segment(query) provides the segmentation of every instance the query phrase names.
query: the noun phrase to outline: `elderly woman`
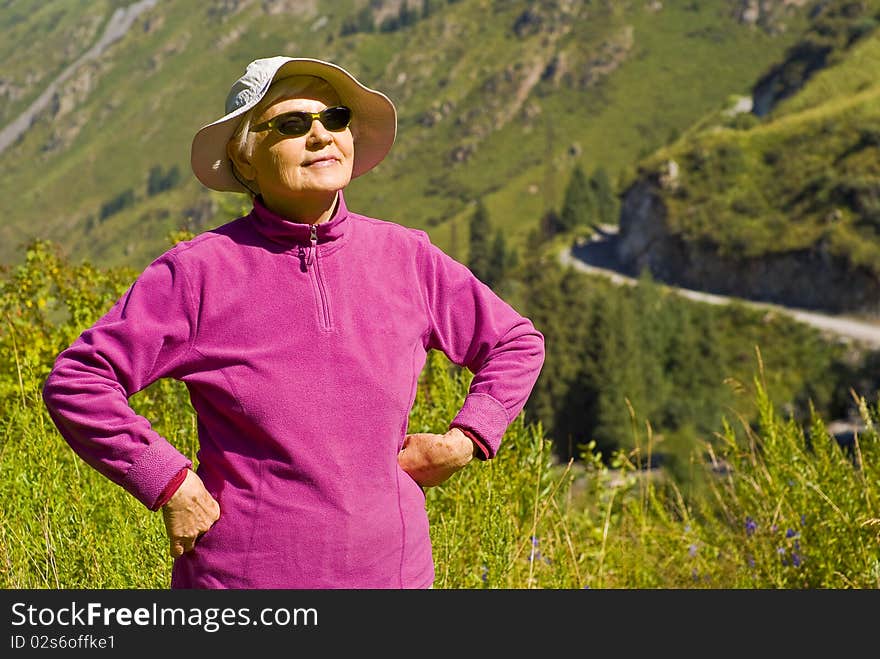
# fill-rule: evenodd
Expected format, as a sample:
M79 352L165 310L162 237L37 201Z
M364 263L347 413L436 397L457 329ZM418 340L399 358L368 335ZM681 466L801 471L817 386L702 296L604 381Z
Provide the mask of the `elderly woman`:
M249 214L173 247L149 265L112 309L59 355L44 388L44 402L65 440L87 462L153 510L162 509L173 558L171 588L427 588L433 585L434 570L423 487L437 486L474 459L493 459L508 425L522 409L544 363L543 335L463 266L432 245L426 232L349 211L342 192L352 178L366 173L386 156L396 136L396 109L390 100L332 63L306 58L274 57L253 61L229 91L225 116L197 131L192 146L192 167L199 180L210 189L251 193L254 207ZM445 433L407 434L407 425L427 351L435 348L474 373L469 392ZM128 397L166 376L185 382L198 419L198 469L129 406Z

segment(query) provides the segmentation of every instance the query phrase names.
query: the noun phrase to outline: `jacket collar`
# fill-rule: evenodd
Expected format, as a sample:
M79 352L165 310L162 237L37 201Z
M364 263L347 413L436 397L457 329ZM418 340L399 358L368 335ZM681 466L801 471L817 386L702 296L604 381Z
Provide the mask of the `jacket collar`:
M274 242L284 245L298 244L303 245L309 245L311 238L311 225L307 223L299 223L288 220L267 208L260 197L255 197L252 210L249 217L252 225L259 233ZM335 213L328 221L315 225L317 229L317 244L324 244L337 241L343 237L348 224L346 221L349 214L341 189L337 197L338 201Z

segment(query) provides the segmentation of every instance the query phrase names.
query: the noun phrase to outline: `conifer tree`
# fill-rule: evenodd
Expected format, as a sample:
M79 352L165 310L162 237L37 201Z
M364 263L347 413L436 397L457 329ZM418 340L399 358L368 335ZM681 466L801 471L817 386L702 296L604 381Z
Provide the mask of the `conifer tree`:
M619 201L615 194L609 177L605 168L600 165L595 169L590 181L595 203L595 212L597 221L604 224L617 224L617 218L619 211Z
M641 373L642 353L637 330L637 321L633 302L623 289L618 289L607 296L608 305L604 313L600 314L596 331L596 372L600 380L598 384L596 425L594 433L598 446L606 451L618 448L630 448L634 446L633 425L627 400L636 412L636 431L643 433L645 390Z
M563 324L564 317L559 312L566 304L560 284L560 267L554 263L542 264L536 259L531 259L524 264L522 275L525 302L523 311L544 336L546 349L545 362L525 407L526 416L540 421L548 437L555 441L555 413L563 404L568 385L559 372L560 366L565 362L559 358L567 353L566 333Z
M554 376L566 385L554 417L554 423L557 454L562 461L580 457L582 447L592 439L592 432L596 425L597 411L596 407L601 379L597 373L593 334L597 323L597 318L604 306L602 299L607 293L604 281L578 273L572 268L568 268L559 283L564 305L557 312L561 334L559 338L560 352L553 357L557 365Z
M563 204L559 219L562 229L568 231L580 226L587 226L594 221L596 202L592 186L580 164L576 164L572 171L565 191Z
M713 430L717 421L717 410L722 409L724 396L727 392L723 382L729 371L728 359L721 345L721 333L718 328L718 308L710 307L695 316L695 328L694 333L696 340L692 350L692 357L688 369L689 396L693 403L692 410L694 427L697 431L709 433Z
M400 28L405 28L415 23L418 18L417 12L411 9L409 6L408 0L403 0L400 4L398 12L398 23Z
M693 369L696 359L696 346L698 342L697 327L691 306L681 299L671 299L668 306L667 315L671 330L670 338L665 360L665 369L668 375L671 390L664 412L664 424L670 428L679 428L691 424L694 419L694 408Z
M529 241L534 244L539 244L544 242L563 230L562 223L558 213L553 208L542 215L539 221L539 225L533 237Z
M670 315L667 309L666 299L660 287L653 279L648 269L644 268L632 293L635 316L637 320L637 331L641 360L640 369L643 389L646 394L644 401L644 415L656 429L662 425L664 412L672 386L666 371L666 356L674 329L669 321Z
M477 203L474 211L471 216L469 226L469 261L468 266L476 277L488 284L491 277L489 236L491 231L491 227L487 210L481 198Z
M495 288L504 280L510 266L509 261L509 255L503 230L499 229L495 231L495 237L490 250L488 262L488 273L486 282L490 287Z

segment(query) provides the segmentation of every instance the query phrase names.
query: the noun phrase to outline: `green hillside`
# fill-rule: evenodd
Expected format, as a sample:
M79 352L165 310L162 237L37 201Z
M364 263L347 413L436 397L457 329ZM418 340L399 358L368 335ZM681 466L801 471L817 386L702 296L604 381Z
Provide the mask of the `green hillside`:
M123 0L116 1L100 0L51 0L44 2L29 0L6 0L0 4L0 27L3 37L0 42L0 126L4 125L24 111L40 94L47 85L96 41L114 8L128 4Z
M486 281L544 333L548 356L522 415L510 425L497 459L473 464L443 487L426 491L439 588L873 588L880 586L877 549L880 353L833 337L773 311L699 303L671 294L645 270L632 288L561 265L558 257L597 222L632 182L668 173L671 159L679 164L675 187L661 190L671 232L724 254L768 254L820 243L879 273L880 162L878 1L716 0L408 0L160 0L102 55L76 70L20 139L0 154L0 471L0 586L18 588L165 588L171 563L161 518L77 459L53 426L40 392L57 354L116 301L140 269L184 234L206 230L244 212L246 197L205 191L189 171L190 140L196 129L220 115L228 86L252 59L281 53L334 60L398 103L400 136L388 159L345 192L353 210L424 229L450 254L469 263L469 235L497 238L500 228L519 260L485 242ZM53 80L99 41L112 14L135 0L0 0L0 130L27 108ZM166 378L131 396L131 404L163 436L198 462L198 424L185 385ZM431 350L410 419L411 431L442 431L460 407L471 376ZM755 93L767 113L729 112ZM846 444L840 421L858 429Z
M827 66L808 78L802 88L782 99L768 114L760 119L751 114L734 115L719 111L707 117L675 143L654 153L642 163L640 176L656 175L673 160L679 167L675 188L661 192L668 211L667 224L670 232L681 236L691 243L711 244L720 257L758 258L820 246L831 257L839 257L851 268L861 267L880 277L880 97L880 33L876 29L880 12L880 2L857 3L830 3L840 8L858 3L860 11L840 19L840 37L831 45ZM809 35L792 54L803 52Z
M466 220L476 199L483 198L494 226L504 228L512 246L523 250L542 212L560 202L568 174L577 162L589 171L602 164L615 180L623 179L638 158L654 152L734 94L745 94L761 73L778 61L808 25L807 8L789 2L767 3L758 23L741 21L734 2L607 2L448 0L409 3L408 12L395 0L305 2L228 0L198 3L165 0L138 18L124 38L72 75L19 141L0 154L0 213L0 263L19 259L20 247L35 236L60 241L68 252L107 265L143 266L167 247L167 233L182 227L197 232L227 220L242 205L235 195L212 195L199 185L189 170L189 142L196 129L220 115L228 86L253 58L282 53L334 60L396 101L400 116L399 138L388 159L366 177L353 181L346 194L353 209L428 230L436 242L459 258L466 259ZM6 51L0 61L0 79L17 85L17 99L4 98L0 119L5 122L23 110L49 80L98 38L97 16L105 20L123 2L19 2L6 2L0 17ZM49 58L42 56L46 43L64 43Z

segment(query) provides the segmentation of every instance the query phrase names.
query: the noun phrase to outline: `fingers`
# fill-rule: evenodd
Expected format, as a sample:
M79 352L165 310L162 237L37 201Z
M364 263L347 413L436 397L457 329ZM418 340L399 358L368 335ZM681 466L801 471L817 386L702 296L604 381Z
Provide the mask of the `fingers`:
M182 539L183 550L185 554L186 553L192 551L195 547L198 536L194 537L190 537Z
M209 508L208 512L210 520L212 525L219 519L220 515L220 507L218 502L212 497L210 497Z
M170 544L170 554L175 559L190 551L194 550L198 542L208 529L199 531L195 536L182 536L172 538Z
M163 508L166 530L170 542L169 549L171 556L176 559L185 553L193 551L199 540L219 519L221 515L220 504L203 486L200 480L193 480L193 489L184 496L175 495Z

